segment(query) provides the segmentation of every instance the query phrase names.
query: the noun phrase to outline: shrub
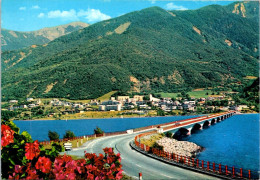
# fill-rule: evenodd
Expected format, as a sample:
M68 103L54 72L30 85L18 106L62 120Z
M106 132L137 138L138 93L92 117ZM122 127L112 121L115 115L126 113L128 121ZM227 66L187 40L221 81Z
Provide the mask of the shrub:
M166 137L167 137L171 138L173 134L171 133L173 132L168 132L164 133Z
M163 150L163 146L160 145L156 142L155 142L152 147L160 150Z
M97 155L93 153L85 153L85 159L74 160L68 155L58 156L58 150L63 150L62 146L55 143L52 144L52 150L46 150L40 145L38 141L32 141L32 140L28 133L19 134L19 129L12 123L5 123L6 124L1 125L1 143L2 177L4 179L92 179L122 179L122 169L120 153L115 154L112 148L104 148L105 155L101 154Z
M97 126L95 130L94 128L94 134L103 134L105 132L102 130L98 127Z
M48 131L48 136L50 140L58 140L59 138L59 134L57 132L53 131Z
M75 137L75 135L72 131L68 130L67 130L63 138L71 138Z
M33 141L29 133L25 131L20 134L19 130L13 122L7 121L2 121L1 130L1 151L2 179L12 178L11 179L17 178L17 179L30 177L33 179L39 178L35 174L35 168L30 170L29 166L35 166L39 157L46 157L42 159L45 163L46 159L54 160L61 151L65 151L61 145L53 143L51 150L45 150L42 145L40 145L38 141ZM42 174L41 178L46 178L46 175Z

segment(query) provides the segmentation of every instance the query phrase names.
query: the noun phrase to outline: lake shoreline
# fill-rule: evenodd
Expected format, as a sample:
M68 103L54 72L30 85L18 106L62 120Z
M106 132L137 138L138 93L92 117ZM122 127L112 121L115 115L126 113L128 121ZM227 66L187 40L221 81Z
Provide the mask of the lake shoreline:
M138 116L122 117L116 117L100 118L77 118L79 119L70 118L66 119L68 120L64 119L60 119L50 118L44 119L24 120L14 120L17 121L49 121L58 120L62 121L75 120L88 120L99 119L97 120L102 119L119 119L136 118L150 118L167 117L175 117L184 116L182 117L187 116L206 116L210 114L189 114L187 115L174 115L158 116L142 116L136 115ZM237 115L243 115L256 114L260 114L258 113L241 113L239 114L234 114ZM215 113L210 113L213 114Z
M140 116L126 117L122 117L124 118L118 117L102 118L90 118L74 119L66 119L68 120L64 119L43 119L27 120L14 120L17 121L51 121L55 120L56 122L56 120L61 121L82 120L93 120L97 119L95 120L106 119L121 119L136 118L151 118L166 117L178 117L193 116L205 116L209 114L190 114L192 115L188 114L190 115L174 115L170 116L172 115L164 116L144 116L138 117Z

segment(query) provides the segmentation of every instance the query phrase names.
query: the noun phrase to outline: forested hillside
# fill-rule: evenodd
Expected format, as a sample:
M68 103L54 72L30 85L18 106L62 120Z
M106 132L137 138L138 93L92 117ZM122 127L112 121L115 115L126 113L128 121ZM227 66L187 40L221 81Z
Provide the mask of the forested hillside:
M38 45L42 45L47 43L61 36L65 35L83 28L88 26L88 24L80 22L75 22L64 25L59 26L41 29L36 31L26 32L15 31L4 29L1 30L1 41L2 51L10 50L14 50L31 46L35 47Z
M64 97L72 99L85 99L98 97L113 90L118 90L124 92L130 91L143 92L174 92L182 89L207 87L217 85L224 85L233 81L237 81L248 75L258 76L258 58L259 48L258 19L253 13L258 12L259 4L255 2L249 2L244 7L245 16L235 10L236 3L225 6L212 5L197 10L177 11L167 11L158 7L153 7L123 15L119 17L94 24L88 27L56 39L46 45L31 47L16 51L7 51L2 54L2 98L6 99L31 96L40 97Z

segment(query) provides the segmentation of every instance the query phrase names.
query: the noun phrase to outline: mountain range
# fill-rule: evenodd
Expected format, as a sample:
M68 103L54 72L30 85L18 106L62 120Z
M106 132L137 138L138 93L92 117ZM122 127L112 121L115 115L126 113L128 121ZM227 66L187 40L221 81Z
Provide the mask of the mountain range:
M81 22L74 22L67 24L54 27L50 27L41 29L36 31L27 32L15 31L5 29L1 29L1 41L2 51L10 50L14 50L27 47L30 46L42 45L47 43L61 36L71 33L71 32L79 30L88 26L88 24Z
M24 97L65 97L71 99L83 99L96 98L113 90L117 90L121 92L173 92L193 88L197 88L228 84L232 82L236 82L249 75L258 77L259 41L259 2L236 2L226 6L212 5L195 10L168 11L158 7L153 7L129 13L116 18L103 21L55 39L46 44L33 47L29 47L13 51L5 51L2 55L2 99L10 99Z

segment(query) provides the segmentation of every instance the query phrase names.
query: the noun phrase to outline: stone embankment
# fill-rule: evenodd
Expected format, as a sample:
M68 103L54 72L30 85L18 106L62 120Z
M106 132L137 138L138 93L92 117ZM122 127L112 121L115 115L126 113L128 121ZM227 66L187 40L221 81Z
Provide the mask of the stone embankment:
M178 141L174 139L165 137L162 138L156 141L161 147L162 145L165 152L174 153L183 156L191 157L195 157L197 153L202 151L203 149L203 148L199 146L194 143L186 141Z

